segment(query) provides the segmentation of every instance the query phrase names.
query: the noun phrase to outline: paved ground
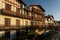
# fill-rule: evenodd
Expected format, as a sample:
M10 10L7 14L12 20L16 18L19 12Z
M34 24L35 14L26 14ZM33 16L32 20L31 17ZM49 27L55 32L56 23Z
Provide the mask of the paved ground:
M60 29L56 30L56 31L53 31L48 36L44 37L43 38L39 36L39 39L36 39L36 40L60 40ZM17 39L14 39L14 40L28 40L28 39L26 39L24 38L24 39L20 39L20 37L18 37ZM29 40L32 40L32 39L29 39ZM34 40L35 40L35 39Z
M56 30L56 33L52 36L51 40L60 40L60 30Z
M56 30L56 31L48 36L44 39L42 40L60 40L60 30Z

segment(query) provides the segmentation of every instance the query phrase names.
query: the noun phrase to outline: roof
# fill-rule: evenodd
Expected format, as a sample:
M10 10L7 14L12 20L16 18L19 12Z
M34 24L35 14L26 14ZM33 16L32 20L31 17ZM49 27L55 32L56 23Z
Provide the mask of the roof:
M52 17L54 19L53 15L47 15L49 16L45 16L45 18L51 18Z
M42 7L41 5L35 4L36 5L31 5L28 7L33 6L35 6L40 7L45 13L45 11Z
M17 1L22 2L26 7L26 3L22 0L19 0Z

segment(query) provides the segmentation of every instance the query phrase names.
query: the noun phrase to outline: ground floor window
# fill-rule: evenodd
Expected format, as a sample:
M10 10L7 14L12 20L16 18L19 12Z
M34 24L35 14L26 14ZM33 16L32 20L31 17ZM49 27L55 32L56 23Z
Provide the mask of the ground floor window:
M16 26L20 26L20 20L16 20Z
M5 18L5 26L10 26L11 25L11 21L10 18Z
M28 25L28 21L25 21L26 25L27 27Z

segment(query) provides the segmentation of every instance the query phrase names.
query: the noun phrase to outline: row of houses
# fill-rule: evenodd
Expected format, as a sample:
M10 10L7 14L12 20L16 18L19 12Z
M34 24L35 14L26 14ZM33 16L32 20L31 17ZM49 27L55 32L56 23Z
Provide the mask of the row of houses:
M53 15L48 15L46 16L45 17L45 24L46 28L55 28L51 26L55 26L54 17Z
M50 20L50 17L48 18L47 18L48 16L46 18L45 15L45 10L41 7L43 6L39 5L34 4L27 7L29 8L25 8L26 4L24 1L20 0L0 0L0 33L4 33L2 34L7 35L17 32L18 34L19 29L26 27L36 27L40 28L38 27L42 28L46 28L44 27L48 26L49 23L47 23L50 21L52 22L51 23L53 22ZM49 19L49 20L48 22L48 20L47 19ZM12 36L12 35L11 34L11 36Z
M20 0L0 0L0 33L2 33L6 36L7 35L8 36L10 36L8 35L13 36L9 34L12 34L16 32L18 33L19 29L26 27L42 27L43 23L44 25L44 20L45 10L40 6L42 5L35 5L37 4L31 5L26 9L26 7L25 9L26 3L24 1Z
M0 27L2 27L2 29L6 27L7 28L14 28L12 27L17 28L19 28L28 26L28 27L32 25L37 26L44 24L44 20L45 10L39 5L30 5L26 10L25 6L26 6L25 2L24 2L21 0L0 0Z

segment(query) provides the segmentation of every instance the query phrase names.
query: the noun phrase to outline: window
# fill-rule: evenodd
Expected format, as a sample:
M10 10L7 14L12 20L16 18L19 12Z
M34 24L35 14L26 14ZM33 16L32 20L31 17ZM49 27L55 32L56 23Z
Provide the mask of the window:
M29 16L32 16L31 13L32 12L29 12Z
M37 14L35 14L35 17L37 17Z
M20 8L20 13L21 15L22 11Z
M20 24L20 20L16 20L16 26L18 26L19 28Z
M6 10L12 11L11 10L11 5L10 5L6 3L6 8L5 6Z
M17 8L16 11L18 13L20 13L20 8Z
M16 8L16 12L19 17L20 14L20 8Z
M24 15L27 15L26 9L24 12Z
M27 10L27 14L28 16L28 12Z
M16 12L16 8L17 7L13 6L13 11Z
M12 21L8 18L5 18L5 26L10 26L11 22Z
M25 21L26 25L27 27L28 25L28 21Z

